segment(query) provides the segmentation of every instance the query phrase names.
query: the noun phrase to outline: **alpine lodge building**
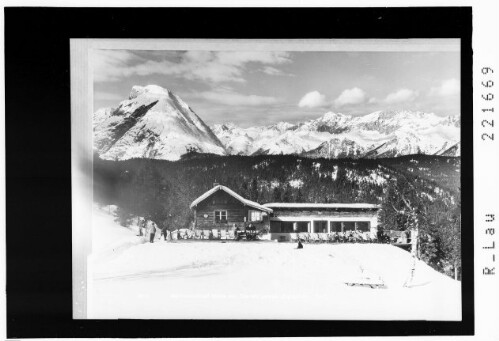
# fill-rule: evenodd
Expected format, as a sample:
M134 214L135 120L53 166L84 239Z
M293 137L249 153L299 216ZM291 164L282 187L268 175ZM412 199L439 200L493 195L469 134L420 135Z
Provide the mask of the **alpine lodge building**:
M192 202L190 207L194 212L194 229L207 230L216 229L220 230L245 229L250 223L258 230L265 230L269 231L273 240L286 241L291 240L291 233L325 233L357 231L363 233L369 233L372 238L376 237L377 232L378 214L379 206L374 204L356 203L268 203L262 205L244 198L225 186L216 184L213 188L203 194Z

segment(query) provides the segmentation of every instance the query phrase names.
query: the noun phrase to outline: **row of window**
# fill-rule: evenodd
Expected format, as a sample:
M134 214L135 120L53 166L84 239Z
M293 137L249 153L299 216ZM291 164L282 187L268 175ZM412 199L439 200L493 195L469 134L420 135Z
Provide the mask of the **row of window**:
M331 222L331 232L337 232L354 231L356 230L362 232L368 232L370 229L370 222L362 221L353 222L349 221L351 222Z
M292 222L281 222L271 221L271 232L274 233L290 233L295 232L294 227L294 223ZM309 222L297 222L297 228L296 232L308 232L308 230Z
M310 223L309 221L285 222L271 221L271 233L278 233L308 232ZM330 232L342 232L355 231L366 232L370 230L370 222L366 221L332 221L329 228ZM315 233L324 233L328 232L327 221L314 221L311 231ZM227 210L216 210L214 213L215 219L215 223L227 223L228 219L228 215ZM256 210L249 210L248 221L253 222L263 221L263 212Z
M370 230L370 222L366 221L331 221L330 224L330 232L342 232L353 231L366 232ZM282 233L305 232L309 231L310 222L307 221L303 222L288 222L271 221L271 225L270 228L272 233ZM311 231L314 233L327 233L328 231L327 221L314 221ZM295 227L295 223L296 223L296 230Z
M216 210L215 213L215 222L218 223L227 223L228 219L228 217L227 210ZM249 210L248 218L250 222L255 222L262 221L263 219L263 215L261 211L255 210Z

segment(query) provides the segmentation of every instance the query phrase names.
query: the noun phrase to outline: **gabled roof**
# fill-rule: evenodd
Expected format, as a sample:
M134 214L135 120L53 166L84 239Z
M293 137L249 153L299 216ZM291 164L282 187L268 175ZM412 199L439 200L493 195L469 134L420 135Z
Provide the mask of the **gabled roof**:
M263 205L271 208L340 208L361 209L377 209L380 207L376 204L356 203L267 203Z
M265 212L271 213L274 211L270 208L244 198L227 187L220 185L218 185L206 192L192 202L190 206L191 209L196 206L203 201L216 192L220 190L225 192L233 197L245 205L252 207Z

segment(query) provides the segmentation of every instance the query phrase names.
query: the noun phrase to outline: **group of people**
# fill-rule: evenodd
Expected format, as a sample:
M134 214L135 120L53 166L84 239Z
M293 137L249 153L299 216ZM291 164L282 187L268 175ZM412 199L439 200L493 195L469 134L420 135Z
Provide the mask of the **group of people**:
M376 239L372 239L369 233L363 233L359 231L347 231L343 232L319 233L299 233L297 238L305 242L321 242L344 243L361 243L370 242L368 243L376 242Z
M235 238L236 240L240 240L244 238L247 240L256 240L257 238L258 232L255 226L251 223L243 229L239 229L239 227L235 227Z
M139 235L147 238L151 244L153 243L157 234L161 234L159 238L164 237L166 241L169 236L168 229L168 225L166 224L160 229L155 222L150 219L145 219L141 218L139 222Z
M218 229L216 236L212 230L200 231L201 235L199 236L192 231L179 230L169 231L169 224L164 224L161 229L157 225L150 217L148 218L140 218L138 225L139 227L139 236L146 238L150 243L154 243L155 239L159 239L164 238L164 241L176 239L221 239L221 231ZM258 232L255 226L250 224L244 229L235 228L233 239L239 240L243 238L250 240L257 239ZM227 229L225 234L229 235L229 230Z
M354 243L365 242L367 241L372 242L371 238L370 238L369 234L364 234L358 231L354 231L350 230L351 231L341 232L337 232L339 233L333 235L333 241L338 242L345 242Z

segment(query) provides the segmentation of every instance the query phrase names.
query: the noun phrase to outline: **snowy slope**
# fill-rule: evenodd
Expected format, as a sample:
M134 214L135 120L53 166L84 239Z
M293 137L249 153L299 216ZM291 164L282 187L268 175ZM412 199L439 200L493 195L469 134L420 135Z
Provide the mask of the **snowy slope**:
M300 154L310 157L331 157L335 158L352 157L387 157L421 153L429 155L443 153L450 146L456 145L460 138L460 120L458 116L451 116L441 117L431 113L407 111L378 111L367 115L355 117L338 113L329 112L316 119L297 124L282 122L276 125L261 127L240 128L232 124L213 125L213 131L227 148L229 153L246 155L257 154ZM454 154L459 156L458 145Z
M297 250L294 243L250 242L169 242L143 243L139 236L137 244L115 250L112 257L102 257L102 252L91 257L89 279L89 318L151 318L292 319L308 319L457 320L461 318L461 301L460 283L435 271L422 262L413 260L409 253L390 245L372 244L306 244L303 250ZM94 220L94 238L101 238L101 229L116 232L115 240L123 240L123 227L109 225L111 221L98 212L100 218ZM344 284L354 282L384 282L386 289L373 289L365 287L351 287ZM415 268L413 279L409 281L413 264Z
M150 158L172 160L177 160L190 149L205 153L225 154L225 148L211 130L192 110L182 99L167 89L154 85L133 87L128 100L122 101L116 109L107 108L96 111L93 118L94 128L94 148L103 159L123 160L133 158Z
M116 223L114 215L117 206L111 205L101 208L94 206L92 220L92 250L93 256L101 259L112 255L121 253L125 249L134 245L140 244L146 241L145 238L137 237L139 228L135 223L129 227L124 227Z

